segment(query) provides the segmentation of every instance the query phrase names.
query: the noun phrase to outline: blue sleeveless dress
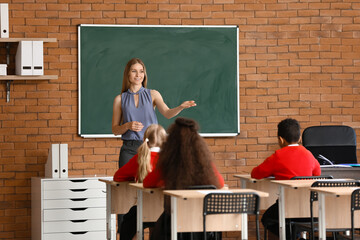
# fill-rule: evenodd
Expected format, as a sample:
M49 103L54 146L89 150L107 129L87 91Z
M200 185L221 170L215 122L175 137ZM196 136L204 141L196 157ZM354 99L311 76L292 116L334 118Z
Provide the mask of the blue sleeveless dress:
M122 135L122 140L138 140L143 141L143 137L145 131L149 125L158 123L152 101L150 90L143 87L136 93L132 93L130 89L128 91L121 94L121 105L123 117L123 123L134 121L141 122L144 126L141 132L136 132L129 130ZM138 107L135 106L134 95L139 94L139 100Z

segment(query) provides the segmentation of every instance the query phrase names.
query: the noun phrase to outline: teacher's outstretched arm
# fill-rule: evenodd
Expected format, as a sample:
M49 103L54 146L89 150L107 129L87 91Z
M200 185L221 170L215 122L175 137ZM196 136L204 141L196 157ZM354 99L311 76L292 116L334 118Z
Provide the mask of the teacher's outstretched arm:
M154 106L158 107L159 112L166 118L169 119L177 115L184 109L196 106L196 105L195 101L191 100L192 101L186 101L184 102L180 105L174 108L169 108L164 101L160 93L156 90L151 90L151 95L153 100Z

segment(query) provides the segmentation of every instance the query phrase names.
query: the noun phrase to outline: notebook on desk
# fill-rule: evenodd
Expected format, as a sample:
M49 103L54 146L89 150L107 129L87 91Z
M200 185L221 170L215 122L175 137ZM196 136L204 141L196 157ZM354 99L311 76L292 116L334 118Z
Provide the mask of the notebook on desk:
M335 164L333 165L320 165L321 168L346 168L350 167L350 168L354 166L349 166L353 164ZM359 166L360 168L360 165Z

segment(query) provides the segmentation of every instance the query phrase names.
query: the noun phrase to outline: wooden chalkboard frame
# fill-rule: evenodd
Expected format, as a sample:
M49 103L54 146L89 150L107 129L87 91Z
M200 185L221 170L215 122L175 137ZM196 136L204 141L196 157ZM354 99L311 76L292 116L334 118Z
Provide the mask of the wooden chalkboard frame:
M236 81L233 87L236 88L236 97L232 100L236 102L236 111L234 115L234 121L236 121L236 125L231 132L201 132L201 122L198 121L200 125L200 135L204 137L229 137L238 135L240 131L240 122L239 99L239 45L238 41L239 37L239 31L237 26L216 26L182 25L112 25L90 24L82 24L78 26L78 99L78 133L81 137L88 138L105 138L122 137L120 136L116 136L111 133L89 133L82 130L82 118L82 113L84 101L82 98L85 95L82 91L82 86L86 85L83 78L82 73L83 68L86 69L82 65L82 39L81 32L82 28L104 28L102 29L111 28L142 28L146 29L149 28L188 29L186 28L209 29L215 28L224 29L236 29L236 47L235 45L236 53L236 68L235 66L236 71L235 75ZM121 69L118 74L119 82L117 87L119 88L118 94L120 93L122 81L122 73L123 69ZM164 90L160 90L157 88L152 88L150 84L152 80L151 77L148 88L157 89L164 97ZM149 66L151 63L144 61L147 68L149 77ZM164 98L165 102L171 107L176 107L173 105L169 105L165 96ZM111 104L115 96L110 96L111 100ZM127 59L139 56L129 56ZM160 124L167 128L167 126L164 126L159 119ZM188 101L192 99L184 99ZM179 101L176 106L181 103ZM108 127L111 131L111 126ZM159 114L157 111L158 117L159 118ZM212 109L208 110L212 112Z

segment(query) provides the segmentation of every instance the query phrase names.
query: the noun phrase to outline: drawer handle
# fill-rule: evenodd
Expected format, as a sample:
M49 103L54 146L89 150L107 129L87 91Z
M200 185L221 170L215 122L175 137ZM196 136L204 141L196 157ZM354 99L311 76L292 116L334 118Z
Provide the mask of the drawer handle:
M80 232L70 232L71 234L76 235L86 234L88 231L84 231Z
M73 211L83 211L87 209L88 208L69 208Z
M69 199L72 201L84 201L88 199L86 198L80 198L76 199Z
M75 183L78 182L84 182L88 180L86 179L78 179L74 180L70 180L70 181Z
M77 192L83 192L87 190L88 189L70 189L70 191Z
M88 221L86 220L70 220L71 222L76 223L82 223Z

